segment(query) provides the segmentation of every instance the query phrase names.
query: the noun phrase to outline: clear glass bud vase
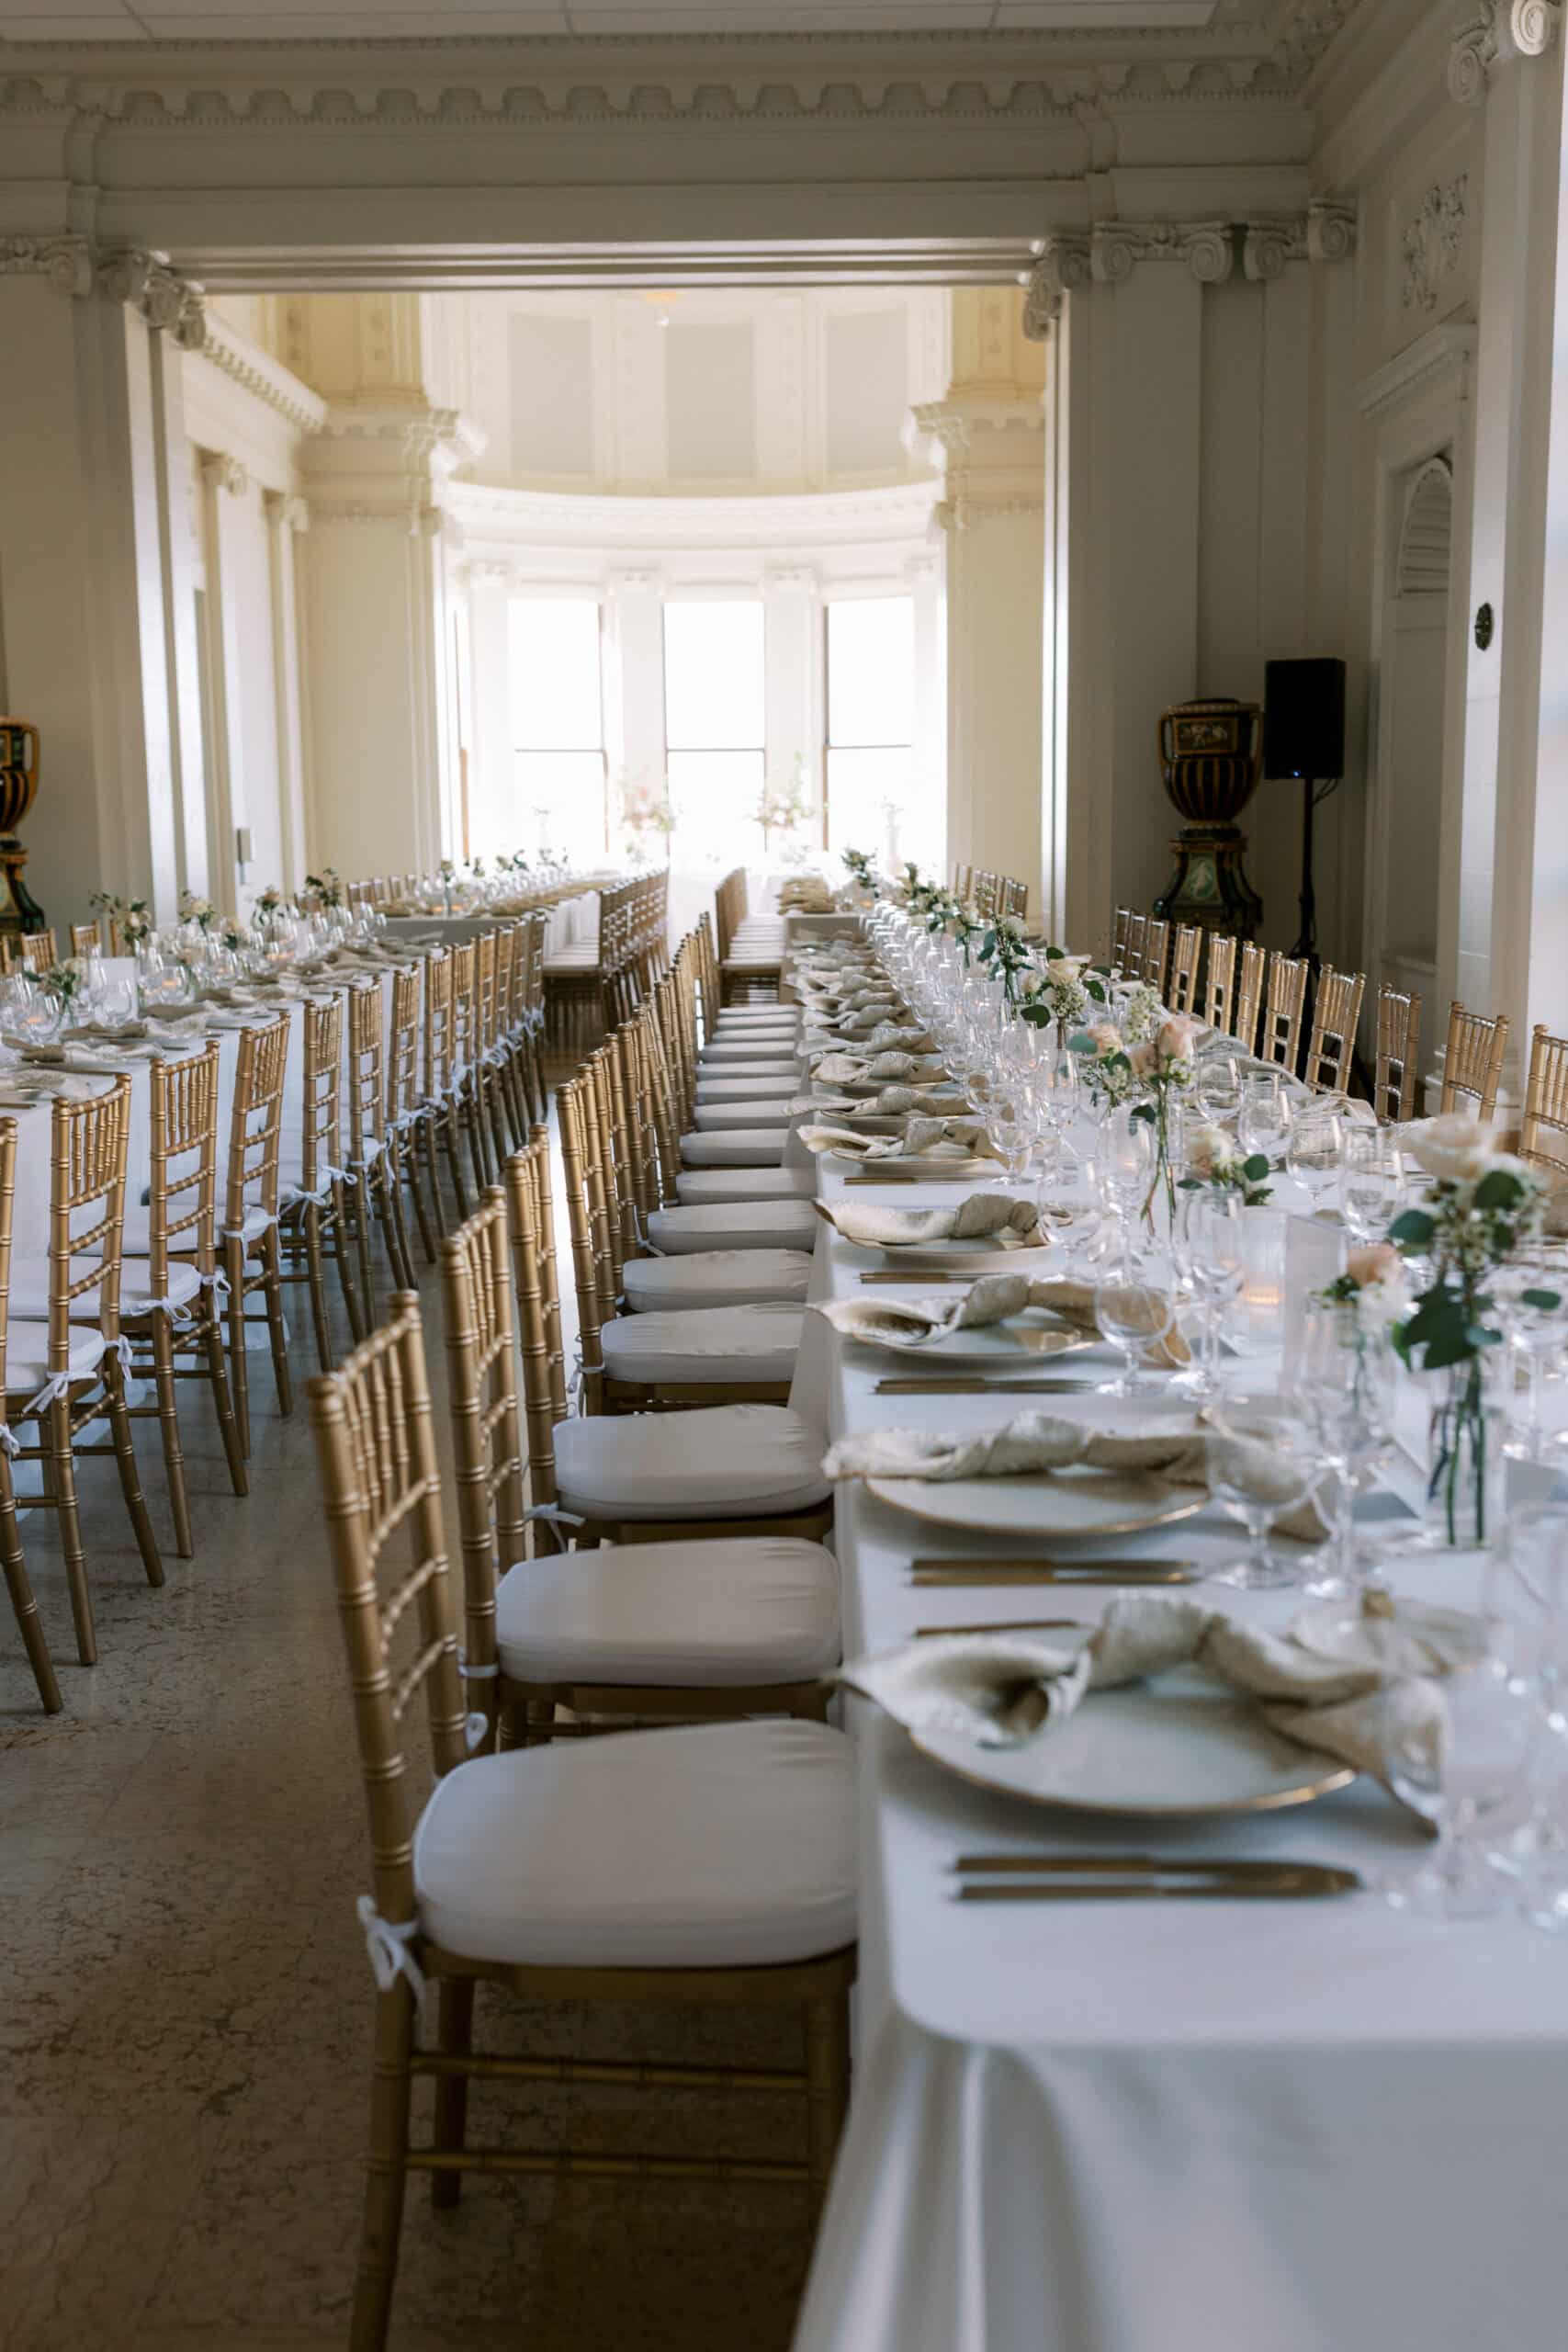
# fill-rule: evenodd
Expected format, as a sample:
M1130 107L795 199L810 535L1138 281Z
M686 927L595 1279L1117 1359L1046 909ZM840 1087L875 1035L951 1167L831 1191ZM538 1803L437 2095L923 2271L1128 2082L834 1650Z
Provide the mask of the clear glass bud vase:
M1430 1548L1466 1550L1489 1548L1503 1532L1506 1507L1505 1417L1493 1397L1490 1366L1483 1358L1472 1358L1434 1374L1428 1431L1427 1482L1422 1541Z

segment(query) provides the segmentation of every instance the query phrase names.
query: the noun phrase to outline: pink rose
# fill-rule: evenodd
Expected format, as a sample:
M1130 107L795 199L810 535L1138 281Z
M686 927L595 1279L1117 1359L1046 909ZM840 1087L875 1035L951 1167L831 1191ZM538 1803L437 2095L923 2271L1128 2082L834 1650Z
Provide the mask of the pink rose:
M1098 1056L1103 1057L1122 1051L1122 1041L1119 1032L1112 1023L1101 1023L1090 1025L1085 1033L1094 1045Z
M1129 1050L1129 1058L1133 1074L1139 1079L1146 1078L1153 1074L1156 1067L1156 1055L1155 1046L1145 1041L1134 1046Z
M1384 1242L1361 1247L1348 1252L1345 1272L1356 1285L1362 1288L1387 1281L1396 1273L1402 1263L1399 1251L1390 1243Z
M1189 1015L1172 1015L1165 1021L1158 1031L1156 1042L1160 1057L1165 1060L1184 1061L1190 1059L1202 1024Z

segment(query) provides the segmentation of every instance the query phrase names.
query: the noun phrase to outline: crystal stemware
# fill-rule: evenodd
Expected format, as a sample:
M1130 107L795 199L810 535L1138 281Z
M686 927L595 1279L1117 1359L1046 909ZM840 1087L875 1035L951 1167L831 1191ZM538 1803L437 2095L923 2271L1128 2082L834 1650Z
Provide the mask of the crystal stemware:
M1179 1376L1172 1385L1190 1395L1206 1398L1218 1391L1219 1321L1224 1306L1239 1295L1245 1278L1246 1263L1243 1202L1236 1192L1201 1187L1179 1192L1172 1237L1172 1255L1176 1272L1200 1312L1201 1346L1200 1360Z
M1131 1262L1126 1261L1107 1271L1094 1289L1094 1316L1100 1334L1121 1352L1124 1360L1123 1370L1113 1380L1100 1385L1100 1393L1124 1397L1145 1394L1155 1384L1140 1367L1146 1363L1148 1352L1169 1334L1174 1321L1174 1299L1168 1289L1142 1281Z
M1294 1402L1277 1394L1230 1391L1208 1409L1213 1428L1207 1449L1210 1489L1215 1498L1243 1521L1249 1537L1249 1551L1241 1560L1216 1574L1214 1581L1248 1591L1297 1587L1303 1579L1301 1566L1273 1551L1268 1539L1275 1520L1303 1503L1322 1475L1323 1463L1317 1442Z
M1246 1156L1263 1154L1274 1161L1281 1156L1292 1125L1292 1107L1282 1077L1275 1072L1248 1077L1244 1084L1237 1122L1238 1140Z
M1507 1880L1489 1860L1481 1834L1522 1792L1538 1732L1539 1709L1534 1681L1503 1645L1461 1666L1437 1681L1398 1679L1384 1691L1379 1713L1385 1777L1393 1793L1437 1831L1437 1846L1416 1871L1390 1882L1384 1891L1393 1906L1438 1919L1488 1917L1501 1908L1507 1895Z
M1336 1598L1359 1595L1366 1584L1368 1564L1358 1550L1353 1514L1358 1488L1393 1450L1397 1364L1386 1332L1364 1326L1354 1303L1310 1306L1306 1314L1291 1385L1317 1440L1325 1467L1334 1476L1335 1508L1330 1541L1305 1589L1317 1597Z

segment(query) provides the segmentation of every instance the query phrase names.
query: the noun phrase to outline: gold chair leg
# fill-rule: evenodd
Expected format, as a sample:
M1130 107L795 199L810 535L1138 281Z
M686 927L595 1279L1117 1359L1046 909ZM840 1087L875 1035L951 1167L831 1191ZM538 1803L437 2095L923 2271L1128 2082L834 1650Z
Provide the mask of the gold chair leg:
M476 1987L472 1979L446 1978L439 1984L439 2048L446 2054L467 2056L471 2052L473 2015ZM432 2146L436 2150L460 2152L465 2145L468 2081L464 2075L443 2075L436 2081ZM449 2209L459 2203L462 2172L435 2170L431 2177L431 2202L436 2209Z
M156 1589L164 1585L164 1573L152 1522L141 1490L130 1416L126 1404L123 1366L118 1356L108 1355L103 1360L104 1387L115 1455L123 1494L149 1583Z
M345 1186L334 1181L330 1229L333 1256L353 1342L356 1346L367 1336L370 1325L361 1312L359 1295L349 1264L349 1238Z
M194 1556L187 1489L177 1410L172 1327L167 1314L154 1312L150 1318L158 1416L177 1556L187 1559Z
M382 1224L384 1241L393 1273L394 1287L410 1291L416 1286L411 1251L403 1193L404 1182L400 1139L394 1136L388 1142L378 1174L378 1213Z
M243 1241L226 1238L224 1248L225 1270L229 1284L227 1307L230 1380L242 1451L247 1458L252 1451L245 1341L245 1280L246 1250Z
M42 1623L28 1575L18 1525L10 1461L0 1453L0 1560L18 1630L45 1713L61 1712L62 1702Z
M840 1993L807 2004L804 2012L807 2091L808 2164L814 2208L819 2211L825 2199L848 2102L850 2064L848 2000Z
M280 1255L281 1245L277 1227L274 1225L262 1238L260 1251L263 1272L263 1286L279 1415L286 1418L292 1414L292 1382L288 1355L282 1299Z
M351 2352L385 2352L401 2225L407 2164L411 2085L410 2063L415 2019L413 1996L406 1979L399 1974L390 1989L378 1996L370 2141L359 2260L355 2289L349 2343Z
M307 1281L319 1365L322 1374L331 1371L334 1359L326 1311L320 1210L314 1204L306 1204L302 1217Z
M407 1131L407 1178L426 1263L435 1261L435 1231L440 1223L438 1184L436 1179L434 1143L430 1131L430 1121L425 1117ZM427 1211L422 1175L422 1165L427 1176L434 1208Z
M225 1362L222 1333L216 1311L209 1307L205 1310L205 1326L201 1344L205 1347L209 1381L211 1387L233 1493L239 1497L248 1496L249 1487L244 1453Z

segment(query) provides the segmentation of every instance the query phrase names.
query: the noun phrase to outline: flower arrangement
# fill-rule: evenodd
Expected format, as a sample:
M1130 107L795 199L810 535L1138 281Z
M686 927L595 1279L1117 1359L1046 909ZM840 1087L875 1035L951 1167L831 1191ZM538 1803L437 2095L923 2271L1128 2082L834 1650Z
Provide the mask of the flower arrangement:
M1163 1003L1156 991L1141 981L1124 991L1121 1011L1121 1032L1130 1046L1149 1040L1166 1017Z
M133 951L151 933L152 927L148 903L142 899L123 899L117 893L96 892L90 895L89 904L98 917L107 920L112 927L118 925L121 936Z
M841 853L841 862L852 883L859 888L868 892L874 898L878 895L878 886L871 856L868 853L852 849L847 849Z
M788 786L781 791L765 785L755 813L767 849L769 833L776 831L784 836L787 847L794 836L807 821L811 813L807 794L804 758L797 754Z
M1348 1252L1344 1269L1318 1295L1325 1305L1353 1309L1355 1320L1371 1336L1381 1336L1404 1320L1410 1311L1410 1300L1404 1258L1392 1241L1362 1246Z
M209 932L217 915L217 910L210 900L186 890L181 893L178 904L180 921L196 924L204 934Z
M233 918L225 919L220 933L220 941L223 947L231 953L238 954L247 952L252 944L250 933L245 926Z
M1222 1129L1205 1123L1189 1131L1185 1137L1186 1172L1179 1181L1180 1189L1192 1190L1206 1186L1219 1190L1240 1191L1245 1207L1264 1206L1271 1197L1271 1188L1267 1180L1272 1170L1267 1154L1242 1155L1234 1139Z
M1032 959L1023 922L1014 915L997 915L984 931L978 952L979 959L994 978L1000 978L1005 1000L1010 1009L1018 1007L1021 976L1030 968Z
M677 819L665 777L655 782L626 783L623 778L620 787L622 825L638 846L645 832L651 831L668 840L676 830Z
M1393 1342L1402 1361L1427 1372L1449 1371L1448 1393L1434 1413L1427 1502L1439 1507L1447 1543L1484 1544L1495 1532L1487 1523L1488 1461L1487 1360L1503 1340L1487 1286L1490 1276L1540 1230L1545 1189L1529 1165L1493 1146L1489 1128L1464 1114L1450 1114L1417 1124L1404 1148L1430 1180L1423 1206L1404 1211L1390 1228L1388 1240L1408 1261L1419 1261L1429 1272L1410 1316L1394 1327ZM1561 1303L1555 1291L1524 1292L1522 1303L1549 1313Z
M254 913L263 920L270 922L277 918L283 909L284 902L281 891L275 886L269 885L257 895L254 903Z
M316 892L322 905L329 909L335 909L343 905L344 893L341 879L336 871L328 865L320 875L310 874L305 877L306 887ZM442 873L447 871L445 861Z
M79 995L85 982L86 967L85 959L73 956L63 960L34 976L37 985L43 992L67 1006Z
M1058 946L1047 945L1043 951L1044 962L1026 974L1021 989L1021 1013L1029 1024L1041 1027L1055 1024L1060 1040L1089 1021L1091 1000L1088 959L1066 955Z
M1139 1083L1119 1030L1110 1023L1098 1023L1074 1034L1068 1040L1068 1049L1083 1058L1083 1079L1092 1098L1109 1108L1118 1107L1136 1093Z
M1132 1113L1132 1118L1146 1122L1155 1128L1156 1136L1156 1166L1143 1211L1152 1227L1154 1198L1163 1182L1169 1209L1175 1214L1175 1183L1172 1162L1172 1110L1176 1098L1191 1086L1194 1049L1203 1025L1190 1015L1175 1014L1165 1017L1154 1036L1134 1044L1129 1059L1134 1080L1141 1084L1147 1097Z

